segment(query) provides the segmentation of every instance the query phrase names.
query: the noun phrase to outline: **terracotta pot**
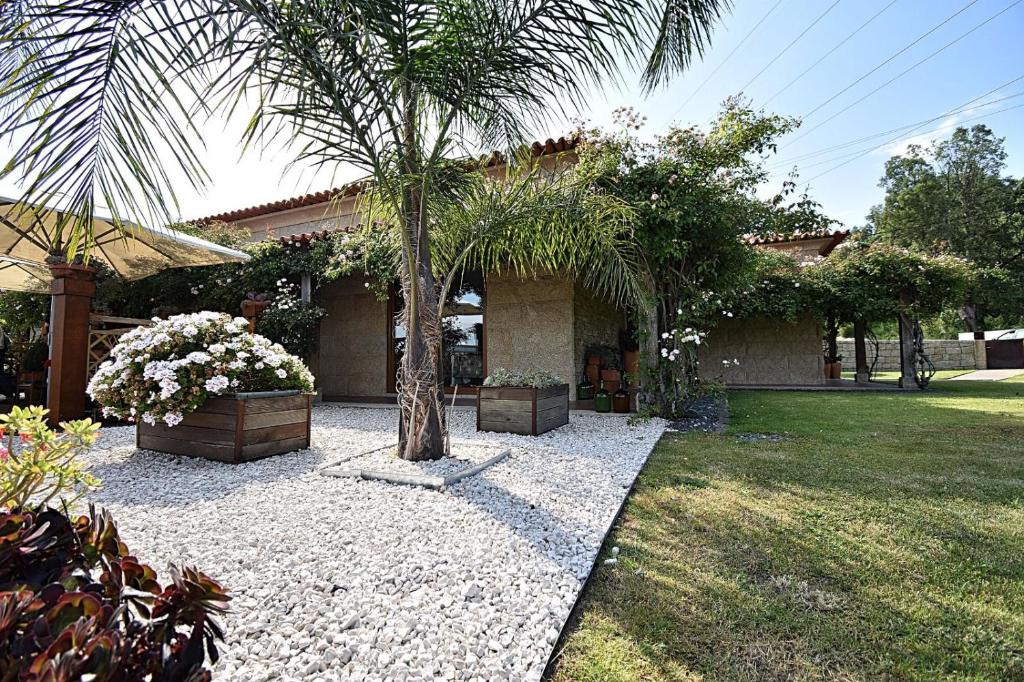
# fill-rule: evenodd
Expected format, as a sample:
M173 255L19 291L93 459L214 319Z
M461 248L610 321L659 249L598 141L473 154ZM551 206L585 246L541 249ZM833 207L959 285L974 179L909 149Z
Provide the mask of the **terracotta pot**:
M602 356L598 354L594 355L589 355L587 358L587 365L594 365L599 367L602 363Z
M613 393L621 387L621 374L620 370L612 369L602 369L600 373L601 377L601 381L603 385L609 393Z
M612 400L614 413L630 413L631 401L629 393L616 392L613 396Z
M623 352L624 358L624 366L625 372L630 376L629 386L636 389L639 385L640 369L640 351L628 350Z
M585 374L590 383L596 386L599 384L600 378L600 374L599 365L595 364L588 364L585 368Z
M842 363L837 361L838 362L831 363L831 378L836 379L842 379Z
M825 362L823 368L823 373L825 378L828 379L832 378L832 366L834 363Z

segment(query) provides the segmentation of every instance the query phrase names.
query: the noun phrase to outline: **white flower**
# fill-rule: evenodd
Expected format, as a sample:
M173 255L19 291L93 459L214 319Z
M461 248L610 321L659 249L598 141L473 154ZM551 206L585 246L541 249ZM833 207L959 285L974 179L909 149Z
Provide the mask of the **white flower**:
M726 312L725 315L730 318L731 318L734 316L732 312Z
M182 329L182 333L187 337L191 338L197 335L199 330L195 325L189 324Z
M257 370L262 369L266 366L265 365L264 362L257 362L254 366Z
M156 419L152 413L147 412L142 415L142 420L147 424L152 426L156 425Z
M229 387L230 383L229 379L222 375L217 375L206 380L205 387L208 392L215 393L219 393L225 390Z
M183 415L179 412L169 412L163 416L163 420L168 426L173 427L179 424L183 419Z
M662 339L668 339L670 335L668 332L663 332L661 336Z
M226 350L226 345L219 343L214 343L209 346L209 351L216 355L223 354Z
M660 195L656 193L652 193L650 198L652 202L656 202L660 199Z
M287 377L287 372L283 369L280 368L276 370L276 374L279 378L283 379Z

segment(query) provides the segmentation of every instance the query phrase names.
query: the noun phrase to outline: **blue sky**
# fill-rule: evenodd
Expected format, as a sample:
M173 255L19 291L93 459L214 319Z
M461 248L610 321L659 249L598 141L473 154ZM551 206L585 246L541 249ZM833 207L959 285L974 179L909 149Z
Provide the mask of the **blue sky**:
M950 116L942 115L1024 74L1024 2L1018 4L948 48L813 131L808 131L1015 2L1012 0L977 0L973 5L808 118L801 129L780 141L771 190L776 189L791 167L783 162L883 131L939 117L915 131L897 132L824 154L798 160L800 176L827 213L849 225L861 224L868 209L883 198L877 183L887 157L903 150L908 142L922 142L947 135L959 123L985 123L1006 140L1009 174L1024 176L1024 95ZM744 91L755 107L800 118L966 5L971 0L897 0L861 31L778 96L772 96L887 5L891 0L841 0ZM646 134L658 133L672 122L706 123L716 112L722 100L745 85L833 4L834 0L784 0L768 15L776 0L740 1L713 36L713 47L688 74L644 101L638 90L594 97L591 117L597 124L610 124L610 112L622 103L631 105L649 116ZM1024 77L983 98L972 106L1024 92ZM861 152L896 138L894 142L864 155L831 172L815 177ZM740 42L767 13L768 17L740 46ZM1013 105L1020 108L996 113ZM697 87L715 72L702 88ZM739 45L731 58L722 62Z
M793 116L803 116L958 11L964 11L807 118L803 128L780 141L779 155L768 163L776 170L764 195L775 193L796 159L801 179L828 214L850 226L862 224L867 210L883 197L877 185L886 158L913 143L947 135L959 123L986 123L1007 140L1008 173L1024 177L1024 93L1024 64L1024 0L739 0L714 33L712 48L688 72L645 100L637 87L593 93L580 117L600 125L611 126L611 111L627 104L650 117L641 135L654 136L673 122L705 124L714 116L722 100L754 79L744 91L755 107ZM205 129L206 150L203 155L213 181L204 192L192 191L182 177L176 184L183 218L193 218L336 186L361 175L355 169L342 169L333 175L286 168L289 155L278 150L238 155L242 122L211 122ZM907 140L897 132L817 156L800 156L931 118ZM882 9L876 19L779 95L772 96ZM885 83L1007 7L1004 13L889 84ZM537 138L556 137L572 128L568 120L537 127ZM946 114L1014 79L1019 80L980 99L970 109L951 115ZM0 182L0 195L17 194L13 182ZM880 90L829 121L832 115L884 85ZM814 177L861 152L866 152L839 169ZM769 67L764 69L795 38L796 42ZM625 83L636 83L638 78L626 76Z

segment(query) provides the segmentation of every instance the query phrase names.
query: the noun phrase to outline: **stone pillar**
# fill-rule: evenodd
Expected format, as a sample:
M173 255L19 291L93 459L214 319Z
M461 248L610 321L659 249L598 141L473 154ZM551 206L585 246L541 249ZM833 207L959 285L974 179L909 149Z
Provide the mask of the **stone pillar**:
M974 331L974 351L975 369L987 369L987 350L983 331Z
M898 319L899 324L900 358L901 374L898 385L902 388L916 388L914 373L913 322L907 314L901 312Z
M87 266L70 264L50 265L53 280L51 284L50 361L47 403L50 423L55 425L62 421L80 418L85 414L89 334L89 320L92 299L96 289L94 278L96 270Z
M312 295L311 273L305 272L301 274L300 289L300 299L303 304L307 305L311 303Z
M855 320L854 325L855 375L855 382L859 384L865 384L869 382L870 376L870 370L866 355L866 333L867 323L863 320Z

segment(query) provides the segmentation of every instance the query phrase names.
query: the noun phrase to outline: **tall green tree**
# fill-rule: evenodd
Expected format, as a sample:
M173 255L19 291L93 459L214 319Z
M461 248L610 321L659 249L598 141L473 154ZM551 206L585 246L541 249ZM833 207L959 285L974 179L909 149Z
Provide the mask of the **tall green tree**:
M683 70L704 48L727 0L445 0L427 2L396 0L8 0L0 5L0 31L6 47L0 62L0 104L7 115L0 125L0 138L20 143L4 174L22 174L27 202L60 203L73 215L66 238L53 246L75 255L91 248L88 218L100 199L116 217L166 214L175 203L167 172L174 166L198 187L206 180L195 145L199 113L245 112L249 117L245 143L287 142L295 152L295 163L317 166L355 165L368 173L376 196L398 220L401 232L401 277L407 340L399 377L403 456L414 459L439 457L444 451L445 422L440 377L441 336L439 288L432 265L430 214L433 196L457 199L461 185L446 159L474 149L514 149L525 141L530 126L565 108L579 107L591 88L619 78L623 68L640 70L644 87L651 90Z
M892 157L886 164L885 173L879 184L886 192L884 203L873 211L871 217L880 238L893 243L935 254L948 253L967 258L983 269L969 300L961 313L969 329L974 329L974 303L990 315L1015 311L1019 318L1022 299L1014 294L1024 285L1024 191L1022 181L1002 176L1007 156L1003 138L999 138L984 124L968 128L958 127L948 139L937 141L926 147L912 146L905 155ZM1006 280L1019 282L1017 287L1005 288Z

